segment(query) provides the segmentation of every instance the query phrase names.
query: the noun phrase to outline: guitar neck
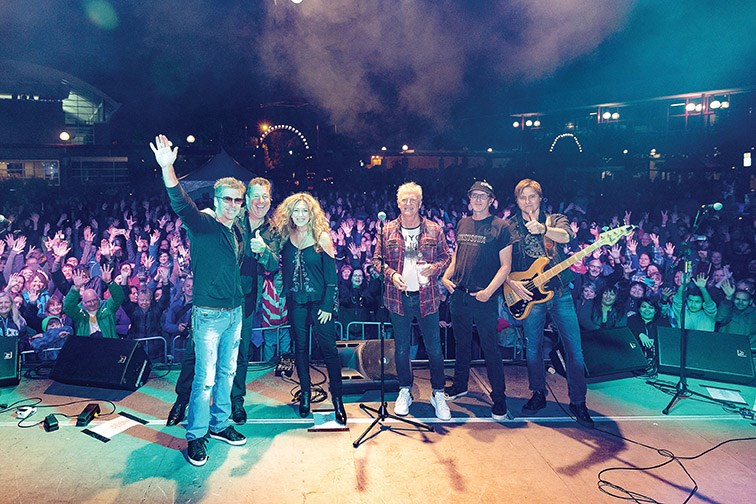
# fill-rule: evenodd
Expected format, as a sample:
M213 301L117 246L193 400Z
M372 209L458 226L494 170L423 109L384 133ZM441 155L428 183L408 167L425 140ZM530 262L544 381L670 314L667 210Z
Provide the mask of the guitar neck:
M567 269L575 263L583 259L604 244L602 241L598 240L589 246L581 250L555 266L545 271L533 280L534 283L538 288L546 284L553 278L558 275L563 271Z

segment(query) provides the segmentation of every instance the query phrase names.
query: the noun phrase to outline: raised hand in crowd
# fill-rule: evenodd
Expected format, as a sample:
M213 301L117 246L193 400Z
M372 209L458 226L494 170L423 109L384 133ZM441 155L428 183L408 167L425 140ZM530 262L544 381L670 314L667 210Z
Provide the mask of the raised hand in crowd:
M579 230L579 224L575 221L571 221L570 224L570 228L572 229L573 233L577 234Z
M27 259L33 256L36 251L36 247L34 245L30 245L28 250L26 256Z
M167 139L163 134L155 138L155 143L150 143L150 146L155 156L156 161L161 168L165 169L173 165L177 159L178 147L174 147L171 141ZM142 204L145 210L149 210L150 204L148 200L144 200Z
M632 256L637 254L637 250L638 242L631 238L627 240L627 248L629 252Z
M662 210L661 213L661 225L662 227L666 227L669 218L668 211L664 210Z
M150 270L154 263L154 258L150 256L143 256L143 264L148 271Z
M667 242L665 246L665 251L666 255L670 258L674 258L675 247L673 243L669 242Z
M658 235L653 233L650 233L649 236L655 248L660 248L660 240Z
M624 225L629 225L632 213L630 210L626 210L625 212L623 222L624 220Z
M91 242L93 242L94 238L94 234L91 227L90 226L86 226L83 231L83 237L84 241Z
M111 282L112 279L113 267L108 264L103 264L101 267L101 277L103 282L107 284Z
M59 241L53 244L51 249L53 254L56 258L61 259L67 255L71 250L66 241Z
M160 228L163 229L165 228L166 224L170 219L169 215L168 214L164 214L159 220L158 218L158 223Z
M44 226L43 227L43 231L42 235L45 236L47 236L51 228L51 226L49 222L46 222Z
M12 237L9 243L11 247L11 251L17 254L22 253L26 245L27 239L25 235L20 235L14 239ZM8 241L7 236L5 241ZM10 236L12 235L7 235Z
M73 271L72 279L73 283L73 287L78 290L86 284L89 279L89 275L83 268L78 268Z
M5 250L6 246L6 242L1 240L0 241L0 256L2 256Z
M721 282L720 287L725 295L726 300L732 300L734 294L736 289L735 285L730 278L726 278Z
M130 216L126 216L128 217L125 217L125 222L127 226L128 230L130 230L133 228L136 221Z
M356 244L352 242L348 244L348 249L350 252L354 257L358 257L360 255L360 251Z
M161 233L160 232L160 231L156 229L150 235L150 246L154 246L159 242Z
M82 226L82 222L80 219L76 219L74 223L74 229L77 230Z
M16 290L20 290L23 286L25 282L24 276L17 272L10 275L6 288L7 291Z
M610 248L609 255L615 266L616 265L620 264L621 260L621 249L619 245L620 244L615 244Z
M707 276L703 273L701 273L691 280L693 284L703 291L707 288L706 287L708 280L708 276Z

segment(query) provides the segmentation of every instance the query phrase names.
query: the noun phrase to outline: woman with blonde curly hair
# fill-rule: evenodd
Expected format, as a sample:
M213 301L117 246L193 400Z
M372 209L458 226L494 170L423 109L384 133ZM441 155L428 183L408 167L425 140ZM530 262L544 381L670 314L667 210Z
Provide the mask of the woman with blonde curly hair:
M297 373L300 381L299 414L304 418L310 413L311 383L309 371L310 359L308 339L309 327L312 326L327 367L331 394L337 422L346 424L346 414L342 399L341 366L336 346L336 333L333 317L337 296L336 287L337 283L334 247L330 239L328 222L318 201L308 193L297 193L286 198L277 208L272 224L281 236L282 248L281 252L282 270L288 312L295 339L295 352Z

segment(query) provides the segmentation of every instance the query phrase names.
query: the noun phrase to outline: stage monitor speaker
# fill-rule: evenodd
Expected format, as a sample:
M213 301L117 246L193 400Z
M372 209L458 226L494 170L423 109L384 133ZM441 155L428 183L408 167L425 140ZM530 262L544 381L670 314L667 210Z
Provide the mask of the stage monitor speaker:
M625 373L642 372L646 370L648 364L640 344L636 338L626 326L621 328L607 329L581 333L583 351L587 377L600 377L617 374Z
M686 377L712 380L743 384L748 384L754 380L754 367L748 336L715 332L692 330L687 330ZM659 372L679 375L680 369L680 329L676 328L658 327L658 342Z
M345 394L352 394L363 393L367 390L380 389L381 354L380 340L348 340L336 342L342 366L342 383ZM395 341L388 338L385 342L385 350L384 361L386 380L386 391L398 391L398 386L396 368L394 358Z
M19 383L21 374L20 370L19 341L18 337L0 337L0 386L14 386Z
M137 341L106 338L76 336L68 338L60 352L50 377L56 381L68 384L135 391L148 381L151 368L150 362L142 347Z

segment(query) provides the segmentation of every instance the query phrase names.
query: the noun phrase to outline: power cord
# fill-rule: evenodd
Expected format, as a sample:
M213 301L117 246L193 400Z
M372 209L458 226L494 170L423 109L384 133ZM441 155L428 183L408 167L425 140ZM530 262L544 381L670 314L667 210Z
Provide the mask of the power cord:
M10 404L0 404L0 414L25 406L31 407L35 407L39 409L46 408L64 407L76 404L99 402L108 403L113 410L99 415L101 417L109 416L115 413L117 409L116 405L110 400L93 401L88 399L72 401L64 403L45 405L41 404L43 399L39 397L32 397L30 398L21 399ZM30 428L38 426L44 423L44 419L32 424L23 424L29 417L20 419L17 425L20 428ZM60 415L69 418L75 417L79 415L69 415L62 413L53 413L52 415L56 416ZM23 404L28 401L28 404Z

